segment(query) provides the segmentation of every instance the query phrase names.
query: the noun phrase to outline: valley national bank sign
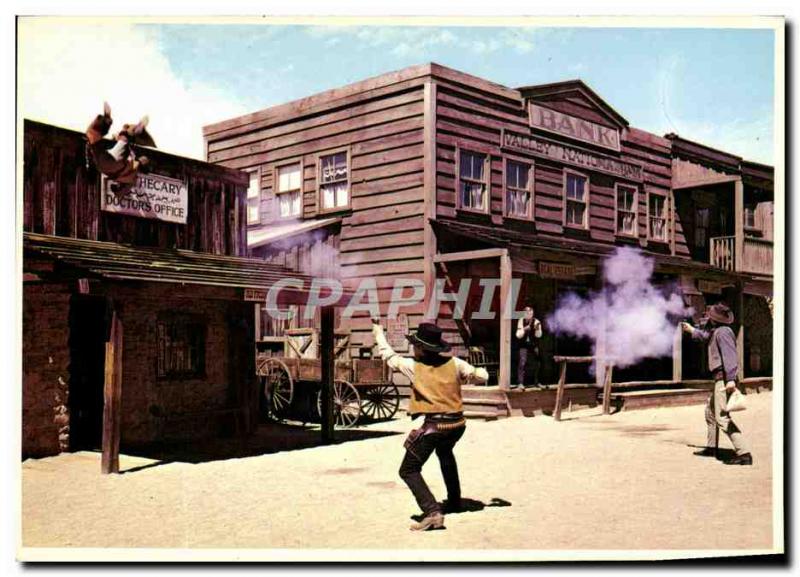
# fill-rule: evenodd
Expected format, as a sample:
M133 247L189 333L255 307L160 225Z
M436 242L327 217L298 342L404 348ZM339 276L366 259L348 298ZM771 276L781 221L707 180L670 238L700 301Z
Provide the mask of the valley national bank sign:
M501 129L501 147L524 152L565 163L576 167L595 171L630 180L641 182L643 178L643 169L641 165L623 161L612 157L565 145L533 135L518 133Z
M150 173L138 175L136 183L130 191L120 193L112 191L110 185L112 181L104 179L101 196L101 209L108 212L183 224L187 223L188 197L188 189L186 183L180 180Z

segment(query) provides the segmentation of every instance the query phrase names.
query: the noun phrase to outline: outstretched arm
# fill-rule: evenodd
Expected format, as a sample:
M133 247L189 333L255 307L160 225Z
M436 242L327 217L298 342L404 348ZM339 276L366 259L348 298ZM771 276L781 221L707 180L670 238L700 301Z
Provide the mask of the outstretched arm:
M395 352L386 340L383 329L379 322L373 320L372 332L380 356L387 364L391 369L401 373L413 382L414 374L414 359L403 357Z
M455 358L456 367L459 381L461 385L470 384L481 384L486 382L489 377L487 370L482 367L477 368L459 358Z

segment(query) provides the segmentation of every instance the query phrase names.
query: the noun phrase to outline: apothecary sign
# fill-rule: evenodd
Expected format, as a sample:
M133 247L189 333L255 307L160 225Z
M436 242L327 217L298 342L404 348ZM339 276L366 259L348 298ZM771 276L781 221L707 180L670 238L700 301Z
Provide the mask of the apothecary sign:
M590 121L530 103L529 108L529 119L532 127L571 138L616 151L620 151L620 134L619 130Z
M187 185L183 181L155 174L139 174L135 185L129 190L115 191L111 181L104 178L101 197L101 210L116 213L183 224L187 223L188 199L188 192Z

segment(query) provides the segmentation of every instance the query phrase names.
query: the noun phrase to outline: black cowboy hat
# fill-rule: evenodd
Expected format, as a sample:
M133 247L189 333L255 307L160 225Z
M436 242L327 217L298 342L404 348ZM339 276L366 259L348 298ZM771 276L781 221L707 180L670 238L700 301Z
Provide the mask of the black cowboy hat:
M417 345L426 350L433 352L445 352L450 350L451 346L450 344L442 340L442 330L434 323L423 322L418 325L416 333L406 335L407 340L413 345Z
M728 325L734 323L734 316L729 307L725 304L720 302L707 307L706 312L706 316L713 321L719 324L723 324Z

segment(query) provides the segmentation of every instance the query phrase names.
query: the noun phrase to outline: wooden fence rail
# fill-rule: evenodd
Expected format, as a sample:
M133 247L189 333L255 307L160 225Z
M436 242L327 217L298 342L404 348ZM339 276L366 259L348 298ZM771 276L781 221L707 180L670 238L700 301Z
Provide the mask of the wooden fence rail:
M556 421L560 421L565 387L566 383L566 372L568 363L593 363L597 358L593 356L553 356L554 361L560 364L559 379L554 408L553 413L553 417ZM603 384L603 414L610 414L610 401L613 370L613 364L606 364Z

